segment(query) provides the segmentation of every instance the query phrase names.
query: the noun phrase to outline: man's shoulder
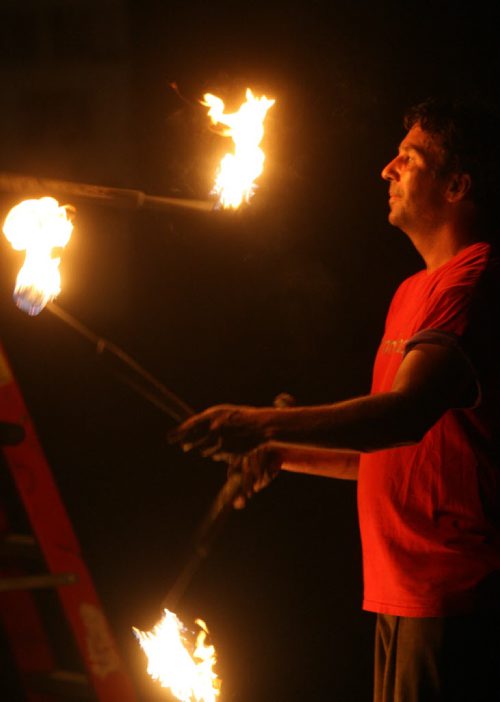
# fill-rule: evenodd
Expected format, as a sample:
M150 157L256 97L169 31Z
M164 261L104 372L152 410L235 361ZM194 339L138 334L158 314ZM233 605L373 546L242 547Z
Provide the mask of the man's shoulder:
M436 290L457 287L475 287L485 275L498 276L500 269L500 258L498 253L490 243L481 241L470 245L463 249L439 269L435 273Z
M404 279L395 291L389 309L389 313L403 309L413 310L414 314L418 315L430 305L441 304L441 300L453 304L462 301L467 303L481 291L488 289L490 298L493 290L497 289L499 293L498 299L500 305L500 248L496 248L490 242L480 241L465 247L452 258L433 272L422 269Z

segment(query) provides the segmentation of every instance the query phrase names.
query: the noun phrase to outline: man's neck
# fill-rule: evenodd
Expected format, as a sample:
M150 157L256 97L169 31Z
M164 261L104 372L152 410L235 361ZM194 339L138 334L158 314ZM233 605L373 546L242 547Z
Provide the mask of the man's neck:
M431 233L427 232L424 234L408 234L408 235L419 254L421 255L425 263L427 271L430 273L446 263L465 248L479 240L477 233L470 230L463 229L459 230L451 227L444 226Z

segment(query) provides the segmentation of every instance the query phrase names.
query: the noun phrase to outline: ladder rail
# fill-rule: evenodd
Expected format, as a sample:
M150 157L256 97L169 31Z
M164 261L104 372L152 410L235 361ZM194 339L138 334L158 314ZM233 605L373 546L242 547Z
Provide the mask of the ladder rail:
M75 583L58 585L57 590L64 613L73 634L91 684L95 690L99 702L136 702L137 698L133 685L126 671L88 570L83 559L79 544L20 391L16 382L3 348L0 344L0 413L2 420L22 425L25 432L25 439L16 446L4 446L2 450L11 475L28 517L49 571L52 575L61 577L65 574L73 574Z

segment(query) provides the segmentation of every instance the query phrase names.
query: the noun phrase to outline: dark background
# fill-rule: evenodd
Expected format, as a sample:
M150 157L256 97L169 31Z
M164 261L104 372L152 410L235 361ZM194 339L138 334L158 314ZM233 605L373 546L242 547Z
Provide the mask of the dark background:
M230 145L208 129L206 111L197 103L207 89L238 107L247 86L276 99L265 126L266 169L251 206L232 217L119 210L79 204L77 224L62 261L63 290L57 302L99 334L112 339L196 409L222 402L269 404L277 393L287 390L305 404L334 401L369 391L371 364L382 329L386 307L399 281L422 265L404 236L387 224L387 188L378 175L402 137L401 115L410 104L432 93L473 91L496 99L500 65L498 12L486 3L420 2L268 2L62 1L2 2L0 6L1 96L0 169L188 197L206 198L217 162ZM32 319L13 307L11 292L21 259L2 238L0 256L0 333L110 620L130 669L138 676L145 665L130 632L131 625L150 626L189 549L193 532L225 478L223 468L168 446L165 437L173 422L121 385L97 362L93 348L47 311ZM361 612L362 584L354 484L285 474L228 523L178 609L186 619L201 615L207 622L218 650L223 702L369 701L372 681L372 615ZM0 699L17 699L5 651ZM19 198L0 195L1 218ZM175 80L184 99L168 86Z

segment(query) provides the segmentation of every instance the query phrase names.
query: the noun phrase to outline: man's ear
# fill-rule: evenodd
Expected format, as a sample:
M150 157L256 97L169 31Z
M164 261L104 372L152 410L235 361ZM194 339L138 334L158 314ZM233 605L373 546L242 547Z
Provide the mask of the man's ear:
M469 174L465 173L455 173L451 176L446 192L446 199L451 203L458 202L465 199L471 187L471 178Z

